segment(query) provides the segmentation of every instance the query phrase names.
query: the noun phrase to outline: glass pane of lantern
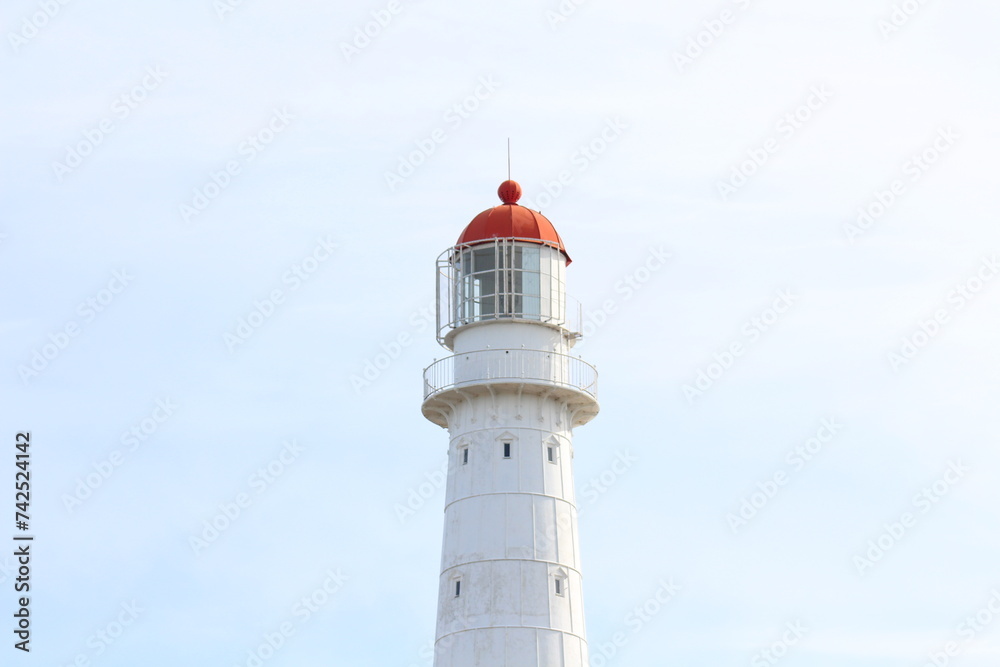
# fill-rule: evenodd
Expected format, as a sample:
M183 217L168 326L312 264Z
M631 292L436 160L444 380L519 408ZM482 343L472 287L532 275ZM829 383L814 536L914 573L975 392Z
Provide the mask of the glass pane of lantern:
M515 257L515 267L531 271L539 271L540 257L540 247L518 247Z
M523 300L523 316L530 319L538 319L541 313L540 308L540 275L537 273L524 271L522 279L521 291L524 295Z
M477 273L484 271L492 271L495 267L495 248L492 246L484 248L478 248L473 251L474 257L474 267L472 270Z
M495 297L491 295L492 296L487 296L479 300L478 316L477 319L489 318L493 316L495 312Z
M527 319L532 319L536 320L540 319L540 298L537 296L524 296L522 304L522 316Z
M495 274L492 272L486 272L488 273L476 274L475 277L477 288L477 296L485 296L495 294Z

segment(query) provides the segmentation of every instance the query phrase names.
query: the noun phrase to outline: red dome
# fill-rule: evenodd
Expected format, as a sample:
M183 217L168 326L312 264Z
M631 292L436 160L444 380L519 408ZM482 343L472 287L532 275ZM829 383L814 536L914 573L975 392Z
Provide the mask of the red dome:
M515 238L545 245L555 248L562 252L566 258L566 265L572 263L561 238L550 221L540 213L514 203L520 195L520 187L516 182L506 181L501 187L499 194L504 201L508 202L486 210L476 216L468 225L459 237L456 245L468 244L500 238Z

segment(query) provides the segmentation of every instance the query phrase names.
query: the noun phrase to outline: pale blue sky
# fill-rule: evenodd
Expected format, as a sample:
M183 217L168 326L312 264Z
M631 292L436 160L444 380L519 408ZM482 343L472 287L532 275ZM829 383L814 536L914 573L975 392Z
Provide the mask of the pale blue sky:
M424 667L434 627L444 493L430 482L443 464L448 434L420 417L421 370L443 355L423 312L432 301L434 261L476 213L495 204L511 137L513 176L561 233L574 260L566 280L594 323L613 310L578 351L599 368L602 413L575 434L589 640L594 666L751 665L796 622L805 627L781 665L916 667L954 640L963 667L992 667L1000 662L1000 617L971 633L960 625L1000 592L1000 457L997 453L999 278L991 275L1000 245L997 228L998 8L927 2L891 34L878 26L893 15L893 2L585 2L557 23L558 2L400 2L344 3L246 0L221 15L211 0L137 4L11 0L4 7L0 254L4 468L2 497L12 505L14 433L32 431L33 649L24 664L122 666L239 665L283 624L294 632L264 665ZM190 542L225 504L240 501L240 517L196 554ZM114 455L120 465L80 504L67 509L66 496ZM774 496L736 532L728 518L760 485ZM351 381L402 335L407 343L367 387ZM842 424L808 463L791 452L816 434L825 419ZM641 624L634 613L672 579L681 591ZM755 155L761 166L724 199L718 186ZM374 12L386 23L362 50L344 53ZM435 147L402 181L387 178L418 146ZM276 294L249 338L233 344L240 321ZM96 633L111 630L133 600L142 611L110 645ZM844 230L880 197L890 204L865 230ZM8 572L0 569L0 609L11 627L14 597ZM336 592L308 615L295 605L328 582ZM921 349L895 369L888 356L916 334ZM401 521L398 508L426 482L430 497ZM858 561L880 537L892 547L870 568ZM684 396L701 371L717 376L700 396ZM741 351L721 374L710 365L735 343ZM672 255L657 271L643 269L653 250ZM933 504L917 494L948 476ZM767 313L781 292L792 295L784 313ZM911 514L898 541L881 534ZM937 317L935 335L922 337L920 324ZM620 632L614 658L597 660ZM676 57L700 38L691 63ZM926 171L911 160L927 151Z

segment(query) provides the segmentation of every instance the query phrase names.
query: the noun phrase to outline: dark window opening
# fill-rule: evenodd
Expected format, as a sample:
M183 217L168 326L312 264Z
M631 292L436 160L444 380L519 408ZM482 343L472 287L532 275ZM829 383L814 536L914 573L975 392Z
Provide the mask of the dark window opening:
M555 462L555 452L554 447L548 446L547 450L547 454L548 462L553 463Z
M461 592L461 580L456 580L455 583L455 597L459 597Z
M503 442L503 458L507 459L511 458L511 443L507 442Z
M468 464L469 458L469 451L468 447L464 447L462 451L462 461L463 465Z

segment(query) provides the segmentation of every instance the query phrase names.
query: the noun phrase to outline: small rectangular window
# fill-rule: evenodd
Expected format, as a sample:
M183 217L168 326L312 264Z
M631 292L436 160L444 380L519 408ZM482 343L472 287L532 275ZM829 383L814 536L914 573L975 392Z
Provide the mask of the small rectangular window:
M461 593L461 580L456 580L455 583L455 597L459 597Z
M511 442L503 442L503 458L507 459L511 458Z
M469 451L468 447L464 447L462 450L462 463L463 465L468 464L469 458Z
M555 578L555 591L556 595L563 595L563 581L559 578Z
M551 463L555 463L555 450L553 446L547 446L547 460Z

